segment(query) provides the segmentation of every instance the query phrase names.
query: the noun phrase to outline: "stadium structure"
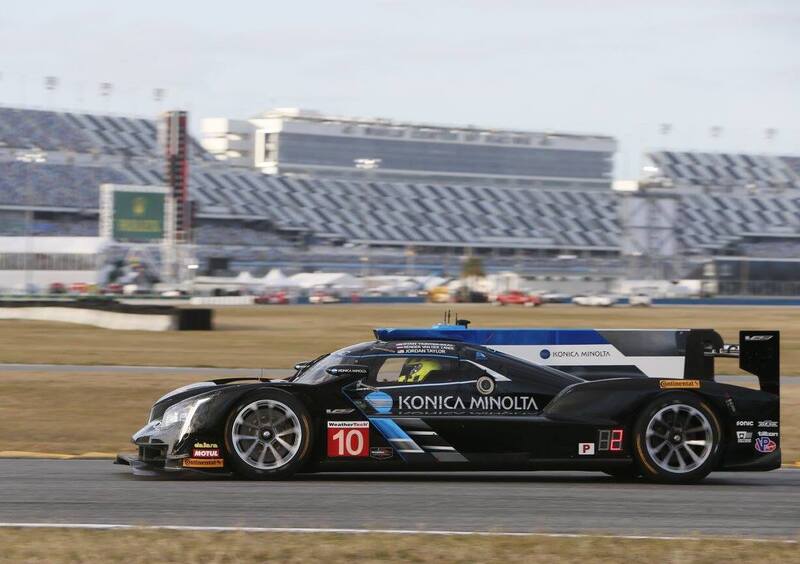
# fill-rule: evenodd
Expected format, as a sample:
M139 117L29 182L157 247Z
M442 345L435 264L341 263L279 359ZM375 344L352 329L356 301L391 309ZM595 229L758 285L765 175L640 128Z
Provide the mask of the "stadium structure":
M797 256L800 227L800 158L679 152L650 152L648 172L636 192L621 192L611 189L614 140L604 136L490 130L329 117L297 110L275 110L246 121L220 119L205 121L202 144L188 138L188 197L191 201L191 241L201 272L219 274L284 268L290 271L321 270L380 273L458 273L462 256L479 255L490 272L509 269L528 276L556 275L618 277L634 269L653 277L682 277L716 257L756 256L774 258ZM44 237L97 237L101 184L156 186L168 184L158 120L0 107L0 271L32 263L45 270L59 261L25 247L6 245L1 239L29 234Z
M612 158L617 146L615 140L606 136L490 129L471 126L452 126L325 115L315 111L284 108L266 112L247 121L212 118L203 120L203 146L216 157L237 165L254 167L268 174L364 180L442 184L472 184L480 186L521 186L535 188L608 189L612 178Z

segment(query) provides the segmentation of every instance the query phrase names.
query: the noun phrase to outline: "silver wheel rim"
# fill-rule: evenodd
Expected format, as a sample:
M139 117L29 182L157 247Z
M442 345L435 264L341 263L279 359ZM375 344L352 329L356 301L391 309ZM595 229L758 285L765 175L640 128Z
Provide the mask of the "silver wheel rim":
M232 427L232 442L235 451L242 461L255 468L262 470L273 470L283 467L293 459L300 447L302 436L302 431L299 419L292 409L282 402L264 399L253 402L239 411Z
M658 411L651 419L646 430L645 442L649 456L661 469L671 473L683 474L693 471L702 465L710 456L713 444L713 432L707 417L696 408L683 404L673 404Z

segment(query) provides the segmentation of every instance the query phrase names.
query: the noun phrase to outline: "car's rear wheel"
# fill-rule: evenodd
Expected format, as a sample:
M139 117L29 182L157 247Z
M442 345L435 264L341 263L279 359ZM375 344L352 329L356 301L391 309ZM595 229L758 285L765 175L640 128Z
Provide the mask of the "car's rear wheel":
M226 427L226 445L231 464L238 475L251 479L277 479L288 478L302 467L310 451L312 442L310 417L304 405L292 395L280 390L267 390L247 395L231 412Z
M672 483L689 483L701 480L716 466L719 457L722 433L718 418L711 407L689 392L676 392L659 397L645 408L637 420L634 430L634 454L643 476L653 481Z

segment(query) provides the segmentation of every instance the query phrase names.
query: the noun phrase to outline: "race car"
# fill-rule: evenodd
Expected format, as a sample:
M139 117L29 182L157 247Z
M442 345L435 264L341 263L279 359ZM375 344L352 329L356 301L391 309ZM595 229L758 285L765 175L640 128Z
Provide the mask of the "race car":
M130 465L134 472L183 471L229 474L251 479L285 479L297 473L328 471L578 470L601 471L614 476L670 483L696 482L715 470L737 471L770 470L780 467L779 410L779 333L775 331L741 331L738 345L726 345L714 330L470 329L464 321L425 329L375 329L375 340L353 345L295 366L296 373L285 381L233 378L197 383L174 390L155 402L146 425L132 436L139 453L118 455L117 463ZM714 358L738 357L741 368L758 376L759 390L714 381Z
M522 305L528 307L533 307L541 305L542 301L541 297L535 294L530 294L517 290L513 290L508 292L502 293L496 296L493 304L501 306L512 305Z

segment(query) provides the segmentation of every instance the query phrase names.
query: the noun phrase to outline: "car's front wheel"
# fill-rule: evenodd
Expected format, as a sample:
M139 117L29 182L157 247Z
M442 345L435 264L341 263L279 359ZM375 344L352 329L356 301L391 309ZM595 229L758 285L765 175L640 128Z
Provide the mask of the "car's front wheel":
M719 421L712 408L699 398L688 392L675 392L657 398L642 411L634 427L634 454L643 476L649 480L670 483L689 483L701 480L715 467L719 457L722 433Z
M226 427L226 444L230 462L237 474L250 479L277 479L288 478L302 467L311 449L311 426L308 411L299 400L290 394L279 390L267 390L246 395L231 412Z

